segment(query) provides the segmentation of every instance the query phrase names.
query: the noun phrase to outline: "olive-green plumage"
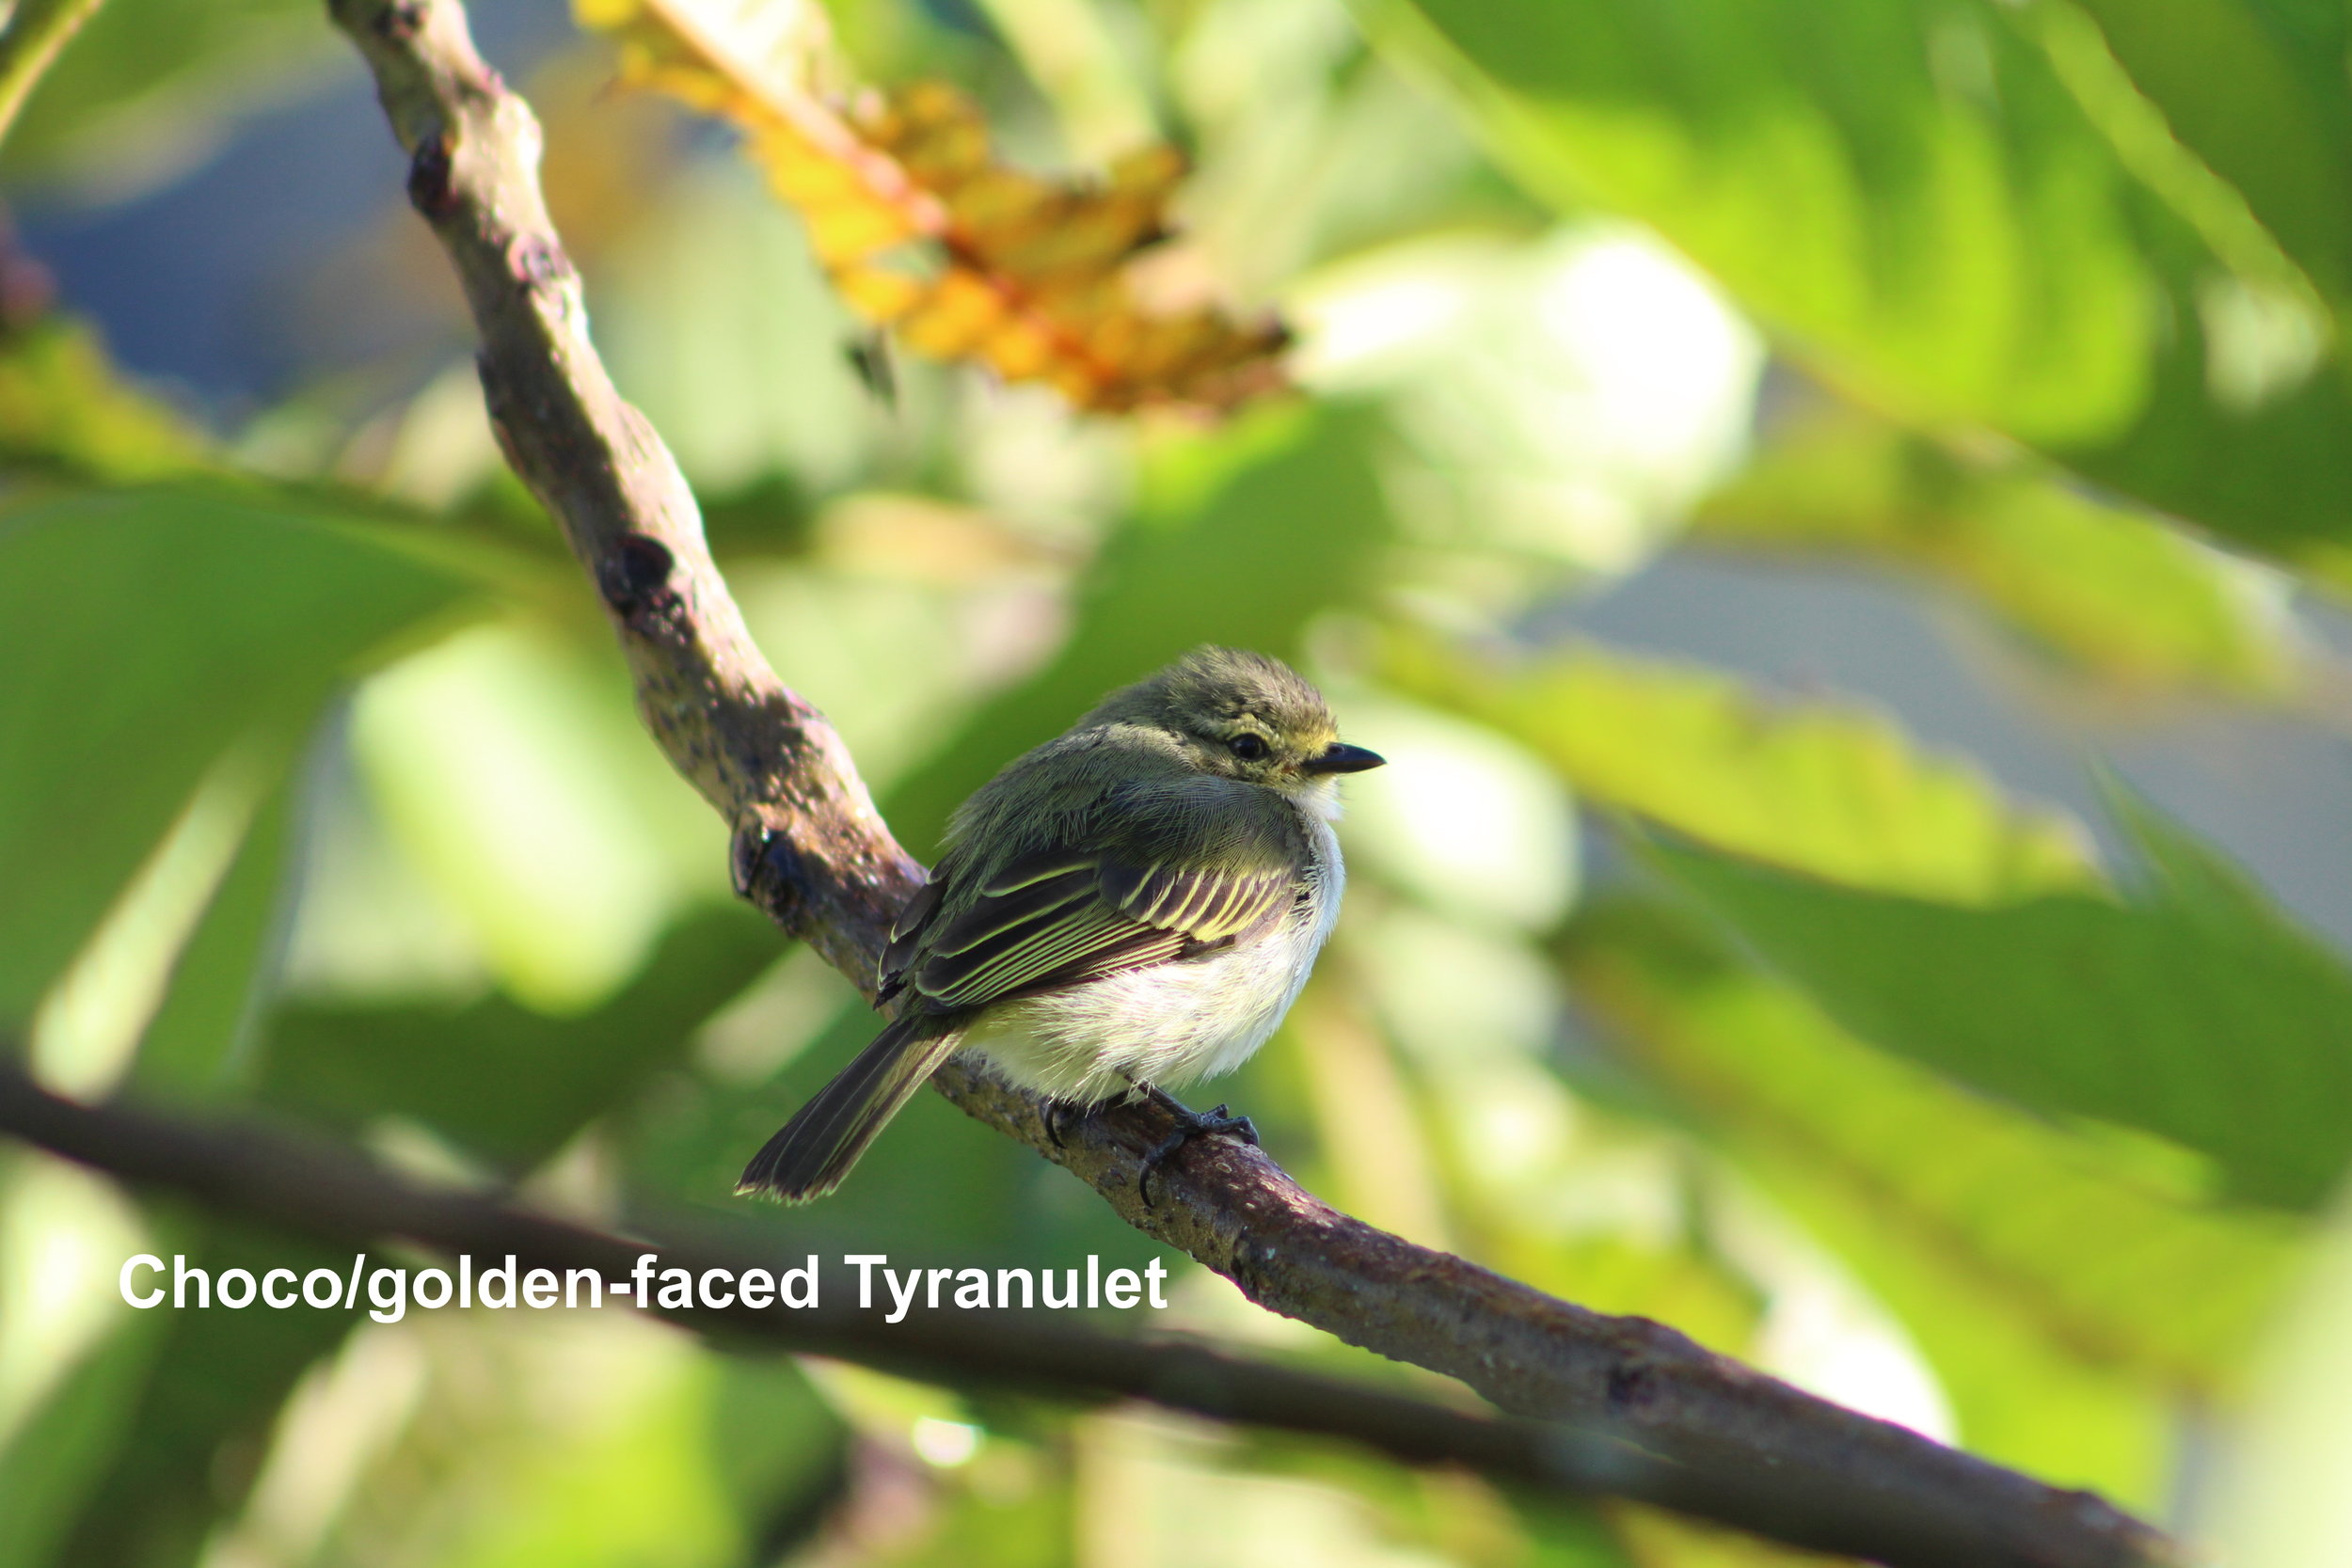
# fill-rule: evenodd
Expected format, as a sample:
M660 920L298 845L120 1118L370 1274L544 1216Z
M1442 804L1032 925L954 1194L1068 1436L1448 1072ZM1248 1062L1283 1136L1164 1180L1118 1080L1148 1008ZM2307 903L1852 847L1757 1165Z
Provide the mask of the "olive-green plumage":
M1341 743L1321 694L1282 662L1255 654L1203 647L1145 681L1112 693L1062 736L1016 759L955 813L935 875L900 913L881 967L881 1004L894 1007L892 1023L752 1160L740 1186L801 1202L832 1191L889 1119L946 1055L964 1047L983 1053L1002 1077L1064 1101L1089 1105L1136 1085L1179 1083L1232 1069L1265 1040L1296 993L1336 913L1343 874L1332 832L1335 774L1379 765L1375 754Z

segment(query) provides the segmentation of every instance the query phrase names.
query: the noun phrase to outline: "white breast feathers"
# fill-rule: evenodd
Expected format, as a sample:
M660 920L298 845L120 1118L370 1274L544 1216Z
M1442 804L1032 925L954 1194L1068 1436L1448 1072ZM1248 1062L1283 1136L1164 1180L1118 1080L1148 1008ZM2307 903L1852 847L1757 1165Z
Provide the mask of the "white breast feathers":
M1277 927L1256 940L1194 958L1134 970L995 1008L967 1035L966 1047L983 1052L1001 1075L1021 1086L1068 1101L1091 1104L1141 1084L1176 1087L1236 1069L1270 1037L1296 997L1338 914L1345 877L1336 838L1320 810L1299 812L1311 847L1295 904Z

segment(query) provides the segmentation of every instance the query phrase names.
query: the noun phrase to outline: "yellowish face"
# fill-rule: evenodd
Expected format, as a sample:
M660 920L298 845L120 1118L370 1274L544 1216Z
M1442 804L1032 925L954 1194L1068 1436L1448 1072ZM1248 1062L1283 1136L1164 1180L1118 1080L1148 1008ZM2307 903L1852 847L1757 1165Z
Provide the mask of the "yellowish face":
M1383 760L1371 751L1341 742L1328 708L1314 687L1279 660L1234 650L1204 646L1146 681L1109 694L1080 724L1120 723L1145 725L1173 739L1191 767L1203 773L1254 784L1330 804L1332 776L1380 766Z
M1211 717L1183 732L1195 764L1204 771L1276 787L1295 787L1308 777L1308 765L1328 749L1337 738L1335 727L1327 724L1304 729L1277 727L1250 713L1232 717Z
M1218 711L1179 713L1174 727L1194 765L1203 771L1291 792L1311 788L1321 790L1333 775L1380 766L1382 759L1366 750L1343 744L1327 713L1284 722L1245 707L1236 712L1222 705Z

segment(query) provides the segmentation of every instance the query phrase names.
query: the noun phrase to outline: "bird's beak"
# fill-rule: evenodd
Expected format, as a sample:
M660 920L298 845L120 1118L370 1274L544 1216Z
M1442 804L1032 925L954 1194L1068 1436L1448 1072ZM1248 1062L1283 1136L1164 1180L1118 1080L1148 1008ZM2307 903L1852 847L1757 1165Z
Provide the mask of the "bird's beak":
M1315 775L1358 772L1383 766L1386 759L1370 750L1348 744L1335 742L1320 754L1308 760L1304 765L1304 771Z

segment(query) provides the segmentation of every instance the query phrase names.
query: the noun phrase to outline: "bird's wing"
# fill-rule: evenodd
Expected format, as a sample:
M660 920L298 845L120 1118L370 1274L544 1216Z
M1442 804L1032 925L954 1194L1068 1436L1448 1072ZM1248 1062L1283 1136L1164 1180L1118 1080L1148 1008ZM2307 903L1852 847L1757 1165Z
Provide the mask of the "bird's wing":
M1209 852L1197 832L1129 831L1104 844L1039 850L997 870L969 893L961 885L966 876L952 855L902 915L883 966L884 994L910 989L928 1011L958 1010L1064 987L1120 972L1190 958L1234 943L1279 921L1302 892L1302 854L1266 814L1220 820L1217 848Z

